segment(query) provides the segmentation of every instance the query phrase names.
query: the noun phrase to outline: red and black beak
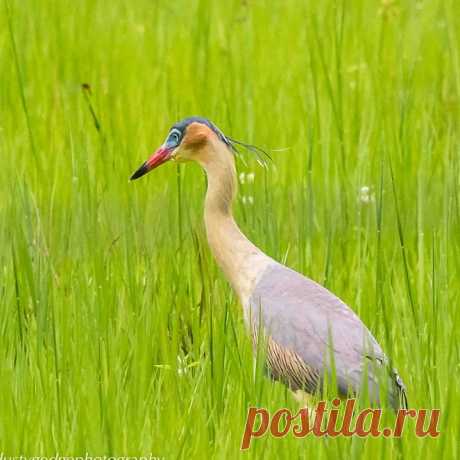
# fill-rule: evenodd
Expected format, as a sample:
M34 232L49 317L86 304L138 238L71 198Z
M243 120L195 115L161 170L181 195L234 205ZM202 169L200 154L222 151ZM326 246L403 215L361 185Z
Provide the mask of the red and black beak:
M171 159L172 152L174 149L170 147L167 147L163 145L145 162L138 168L130 178L130 180L134 180L139 178L160 165Z

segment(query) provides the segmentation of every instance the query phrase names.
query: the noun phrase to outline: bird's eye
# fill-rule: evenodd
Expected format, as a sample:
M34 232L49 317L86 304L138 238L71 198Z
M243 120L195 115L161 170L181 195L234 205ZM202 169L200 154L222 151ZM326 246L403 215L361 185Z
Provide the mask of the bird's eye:
M168 137L167 142L169 144L176 146L180 143L180 133L176 130L175 130L171 132Z

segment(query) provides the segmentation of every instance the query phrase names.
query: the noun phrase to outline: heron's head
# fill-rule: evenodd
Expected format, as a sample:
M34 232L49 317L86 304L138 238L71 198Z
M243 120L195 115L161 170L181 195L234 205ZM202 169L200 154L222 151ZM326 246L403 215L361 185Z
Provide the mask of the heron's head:
M195 160L201 163L206 161L207 150L205 147L211 143L221 142L230 149L233 149L232 141L226 137L214 124L205 118L199 117L189 117L173 125L170 130L163 145L159 147L153 155L137 169L131 177L131 180L137 179L158 166L170 160L183 161Z

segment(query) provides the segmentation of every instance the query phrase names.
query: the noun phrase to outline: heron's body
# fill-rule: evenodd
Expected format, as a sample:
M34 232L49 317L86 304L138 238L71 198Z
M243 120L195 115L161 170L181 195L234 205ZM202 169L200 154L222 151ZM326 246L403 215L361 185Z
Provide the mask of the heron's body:
M207 173L208 185L205 201L204 214L207 236L213 255L238 296L243 308L246 323L256 344L260 330L267 338L267 362L271 375L287 384L292 390L304 390L312 394L322 388L325 375L335 376L338 391L341 396L360 394L364 383L371 401L379 404L384 398L395 408L399 406L400 397L406 398L404 387L398 375L388 367L388 360L375 339L356 314L330 291L311 280L281 264L265 254L245 237L235 222L232 213L232 205L236 192L236 174L234 158L227 138L207 120L195 118L174 126L171 132L183 125L180 142L170 156L174 158L174 152L178 151L181 159L192 159L198 162ZM160 148L150 167L146 162L133 177L136 178L156 166L155 159L160 157L163 163L164 153ZM382 372L388 377L385 382L378 378Z

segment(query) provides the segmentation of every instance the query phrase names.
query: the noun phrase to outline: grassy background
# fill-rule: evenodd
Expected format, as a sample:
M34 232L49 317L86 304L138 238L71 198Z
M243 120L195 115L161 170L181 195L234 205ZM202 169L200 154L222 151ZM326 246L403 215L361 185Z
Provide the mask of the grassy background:
M321 458L453 458L458 455L459 399L460 186L459 173L460 21L455 1L272 1L134 1L0 0L0 450L9 455L98 454L152 454L173 458L295 458L299 456ZM241 172L255 174L255 181L242 184L235 212L243 230L267 253L331 288L358 312L391 357L407 385L411 406L442 409L440 438L417 439L410 428L403 439L269 439L256 441L248 454L238 453L247 407L253 403L274 410L282 406L297 407L283 387L253 373L251 348L238 304L209 254L201 220L205 178L197 166L167 165L139 182L129 184L128 177L163 140L171 123L190 114L206 115L229 135L270 149L289 148L273 154L274 162L266 172L249 156L238 165ZM92 100L101 128L96 130L80 87L83 82L91 84Z

